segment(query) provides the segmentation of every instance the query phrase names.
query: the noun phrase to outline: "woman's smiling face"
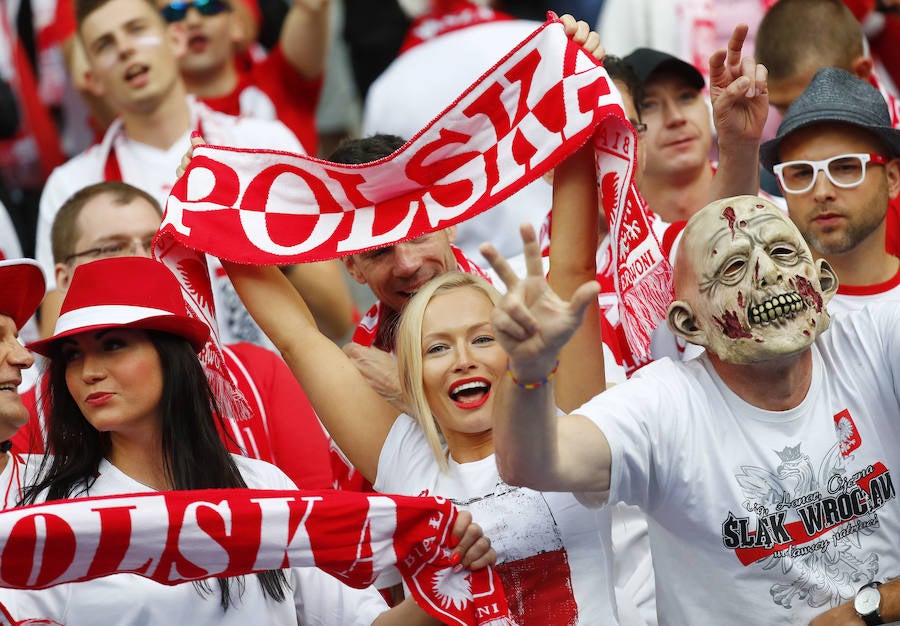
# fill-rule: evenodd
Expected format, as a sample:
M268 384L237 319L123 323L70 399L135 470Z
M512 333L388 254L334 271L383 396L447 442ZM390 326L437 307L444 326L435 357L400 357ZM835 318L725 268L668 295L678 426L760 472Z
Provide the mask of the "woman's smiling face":
M507 356L495 338L490 316L494 305L482 291L473 287L461 287L440 294L431 299L425 310L422 326L423 383L427 400L445 438L452 449L454 437L483 433L492 428L492 387L505 371Z

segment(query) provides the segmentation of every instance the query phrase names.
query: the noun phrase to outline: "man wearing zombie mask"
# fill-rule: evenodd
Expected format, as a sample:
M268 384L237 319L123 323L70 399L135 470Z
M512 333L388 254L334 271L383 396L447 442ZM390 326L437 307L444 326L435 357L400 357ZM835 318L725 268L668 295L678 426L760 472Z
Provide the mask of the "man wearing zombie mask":
M526 278L519 279L490 245L483 251L509 289L492 316L497 337L510 357L495 409L495 438L499 471L506 482L542 490L571 491L596 504L624 501L648 512L660 624L879 624L900 618L900 581L886 582L900 573L896 538L900 532L900 509L891 475L900 468L900 430L896 426L900 380L900 314L896 306L868 309L830 319L826 306L837 288L836 275L825 260L815 260L797 228L776 206L755 196L740 196L711 202L688 222L675 264L675 299L667 313L672 332L706 349L703 355L689 362L656 361L567 415L557 416L553 400L553 375L558 353L580 322L597 284L585 283L567 303L551 292L532 258ZM536 246L525 246L536 259Z

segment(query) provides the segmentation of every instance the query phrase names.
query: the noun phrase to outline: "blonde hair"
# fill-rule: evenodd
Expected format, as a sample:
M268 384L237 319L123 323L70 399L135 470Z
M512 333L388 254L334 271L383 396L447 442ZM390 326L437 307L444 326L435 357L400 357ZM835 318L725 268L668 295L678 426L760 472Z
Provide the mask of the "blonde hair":
M409 301L402 314L397 334L396 347L401 390L405 401L423 432L442 471L448 468L447 458L439 426L428 403L423 382L423 356L422 329L425 309L434 297L461 288L473 288L480 291L494 304L498 302L500 295L490 283L479 276L458 272L451 272L439 276L426 283Z

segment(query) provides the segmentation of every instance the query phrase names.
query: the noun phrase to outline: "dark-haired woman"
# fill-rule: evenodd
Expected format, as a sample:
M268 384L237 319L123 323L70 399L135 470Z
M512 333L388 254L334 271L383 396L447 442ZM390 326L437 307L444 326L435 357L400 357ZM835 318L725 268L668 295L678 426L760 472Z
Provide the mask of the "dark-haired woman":
M77 268L52 337L29 346L50 358L48 444L53 456L45 456L40 479L24 488L24 504L72 498L183 489L228 488L297 489L290 479L273 464L229 454L217 434L215 402L197 354L207 340L209 328L188 316L176 279L162 263L143 257L123 257L96 261ZM71 626L82 624L260 624L273 625L321 624L432 623L411 601L390 611L375 589L354 590L315 568L294 568L168 587L134 574L119 574L86 582L65 584L38 591L0 591L0 599L17 619L45 617Z

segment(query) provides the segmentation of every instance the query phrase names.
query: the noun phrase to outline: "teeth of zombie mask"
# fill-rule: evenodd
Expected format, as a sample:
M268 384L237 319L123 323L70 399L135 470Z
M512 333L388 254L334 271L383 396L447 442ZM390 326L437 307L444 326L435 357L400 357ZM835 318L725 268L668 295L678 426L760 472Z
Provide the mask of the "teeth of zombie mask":
M792 318L806 306L799 294L796 291L776 296L750 307L748 313L748 318L751 324L764 325L782 318Z

